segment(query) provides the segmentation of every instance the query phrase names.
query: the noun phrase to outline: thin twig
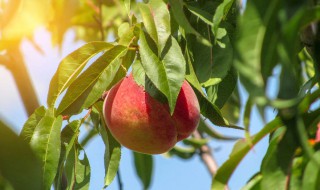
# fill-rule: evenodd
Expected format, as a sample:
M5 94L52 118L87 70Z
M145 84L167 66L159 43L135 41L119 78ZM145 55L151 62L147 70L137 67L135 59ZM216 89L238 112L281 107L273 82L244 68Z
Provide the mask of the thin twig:
M118 181L117 179L118 182L119 190L123 190L123 185L120 173L120 170L118 169L117 173L117 177Z
M103 28L103 24L102 11L102 0L100 0L99 3L99 26L101 34L101 40L103 41L105 40L105 36Z

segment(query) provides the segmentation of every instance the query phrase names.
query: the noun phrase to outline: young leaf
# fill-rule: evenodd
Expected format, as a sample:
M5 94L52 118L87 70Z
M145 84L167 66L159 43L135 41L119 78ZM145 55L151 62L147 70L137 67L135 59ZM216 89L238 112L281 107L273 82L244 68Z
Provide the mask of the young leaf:
M148 189L151 183L152 178L153 166L153 159L152 155L149 155L136 152L133 152L136 172L140 179L143 184L144 188L142 189Z
M60 64L56 72L51 81L47 99L47 103L49 107L53 107L57 98L64 90L70 86L70 85L76 78L80 73L90 59L97 54L102 51L107 50L113 47L113 45L109 43L103 42L92 42L87 44L86 44L73 52L63 59Z
M230 154L229 158L218 170L215 176L213 176L213 179L211 187L212 190L224 190L232 174L240 162L249 151L251 150L252 146L259 142L261 139L282 125L281 119L279 118L275 118L274 120L269 123L259 132L255 135L251 137L251 140L252 144L247 142L248 141L240 140L235 144L231 154Z
M87 108L100 98L103 92L108 89L116 74L121 64L121 58L127 53L127 48L119 45L112 48L106 52L100 57L85 71L71 84L66 94L63 98L57 109L57 114L69 115L76 114L82 111L83 108Z
M56 118L45 115L39 122L35 129L30 141L30 145L36 154L42 161L43 177L43 189L50 189L57 172L58 166L61 147L61 143L60 132L62 124L62 119L61 115Z
M69 154L67 159L66 162L65 170L68 183L68 185L67 190L72 190L76 189L83 190L88 190L89 188L90 179L91 171L89 161L86 154L84 150L80 145L76 143L72 147Z
M145 33L141 30L140 37L141 43L140 48L141 62L144 69L148 77L157 88L167 97L170 109L170 113L172 114L174 110L177 98L181 87L185 77L185 68L186 64L182 53L179 45L176 40L172 37L169 38L160 58L155 54L150 47L149 42Z
M1 178L4 177L11 185L15 189L26 189L39 190L43 189L42 184L42 179L43 177L42 172L41 163L26 142L20 138L11 130L5 124L0 121L0 132L1 136L0 141L0 187L1 189Z

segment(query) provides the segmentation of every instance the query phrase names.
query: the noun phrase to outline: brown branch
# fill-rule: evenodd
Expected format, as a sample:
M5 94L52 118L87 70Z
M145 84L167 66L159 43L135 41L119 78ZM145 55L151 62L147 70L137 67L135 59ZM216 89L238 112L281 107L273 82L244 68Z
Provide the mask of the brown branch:
M213 176L216 174L216 173L218 169L218 165L214 157L210 147L208 144L206 144L200 147L200 152L199 154L202 160L206 166L208 170L212 177ZM202 134L197 130L195 130L193 134L194 137L198 139L202 139ZM227 187L226 185L225 190L229 190L228 185Z
M30 116L34 111L34 110L40 106L36 93L32 84L32 82L26 67L24 63L24 61L18 46L15 47L7 50L8 54L7 52L8 57L5 59L0 60L2 61L6 60L6 62L1 63L3 64L10 70L12 74L18 89L20 96L21 97L26 111L28 116Z

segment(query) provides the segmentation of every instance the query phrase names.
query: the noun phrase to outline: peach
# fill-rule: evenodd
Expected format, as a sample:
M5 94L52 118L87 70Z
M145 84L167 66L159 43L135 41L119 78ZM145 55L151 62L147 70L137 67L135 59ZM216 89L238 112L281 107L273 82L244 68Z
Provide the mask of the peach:
M198 125L200 117L199 104L196 95L187 81L184 81L178 96L176 106L173 115L170 115L168 103L162 103L150 96L145 90L143 86L139 86L134 80L132 74L130 74L112 88L105 99L103 111L107 127L115 138L124 146L135 151L147 154L160 154L169 150L179 141L186 138L195 130Z

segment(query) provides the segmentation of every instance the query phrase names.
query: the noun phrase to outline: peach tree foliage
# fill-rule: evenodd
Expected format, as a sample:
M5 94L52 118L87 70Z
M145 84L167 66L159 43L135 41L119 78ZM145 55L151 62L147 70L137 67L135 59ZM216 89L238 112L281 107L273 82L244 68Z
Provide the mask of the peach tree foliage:
M197 155L201 146L206 145L210 139L233 140L235 139L216 132L214 127L228 127L234 130L243 130L244 137L236 142L228 160L222 164L212 179L212 190L224 189L237 166L255 144L263 138L269 138L269 146L258 173L251 178L243 189L318 189L320 179L320 155L319 148L320 134L317 135L320 109L317 100L320 95L319 84L320 58L320 8L317 4L317 0L302 1L294 0L272 0L268 1L250 0L244 5L240 1L230 0L219 1L215 0L170 0L166 1L154 0L138 2L128 0L118 1L92 1L58 0L51 2L53 13L47 25L52 34L54 44L61 45L65 31L71 28L75 31L77 38L88 42L64 58L61 62L51 81L46 104L36 109L23 126L20 137L16 136L4 123L0 122L0 188L14 188L29 187L33 189L50 189L51 185L56 189L88 189L90 182L90 163L83 148L91 138L102 138L105 145L105 177L104 184L107 188L116 176L121 156L121 146L113 137L105 126L102 115L103 95L131 71L136 79L145 85L147 92L154 97L167 101L172 114L175 107L177 97L184 78L190 83L198 98L202 117L198 129L201 139L192 136L184 141L185 147L176 146L166 154L187 159ZM133 152L137 174L146 189L151 185L153 156ZM255 105L263 119L265 108L272 107L278 115L269 122L256 134L250 134L250 112ZM19 43L21 39L10 36L10 26L14 25L14 16L7 14L2 34L6 45L0 45L1 51L13 46L12 42ZM276 97L269 97L267 93L270 77L274 77L274 71L278 71L277 83L278 88ZM240 105L239 86L248 92L249 97L245 105ZM83 141L78 140L80 128L86 125L92 126ZM113 36L115 41L108 41L108 36ZM240 117L244 126L238 126ZM21 176L21 172L26 172L27 178ZM12 160L16 160L17 165L12 166ZM79 160L80 153L85 155ZM242 116L239 109L244 109ZM215 126L207 125L208 121ZM19 161L23 154L23 162Z

